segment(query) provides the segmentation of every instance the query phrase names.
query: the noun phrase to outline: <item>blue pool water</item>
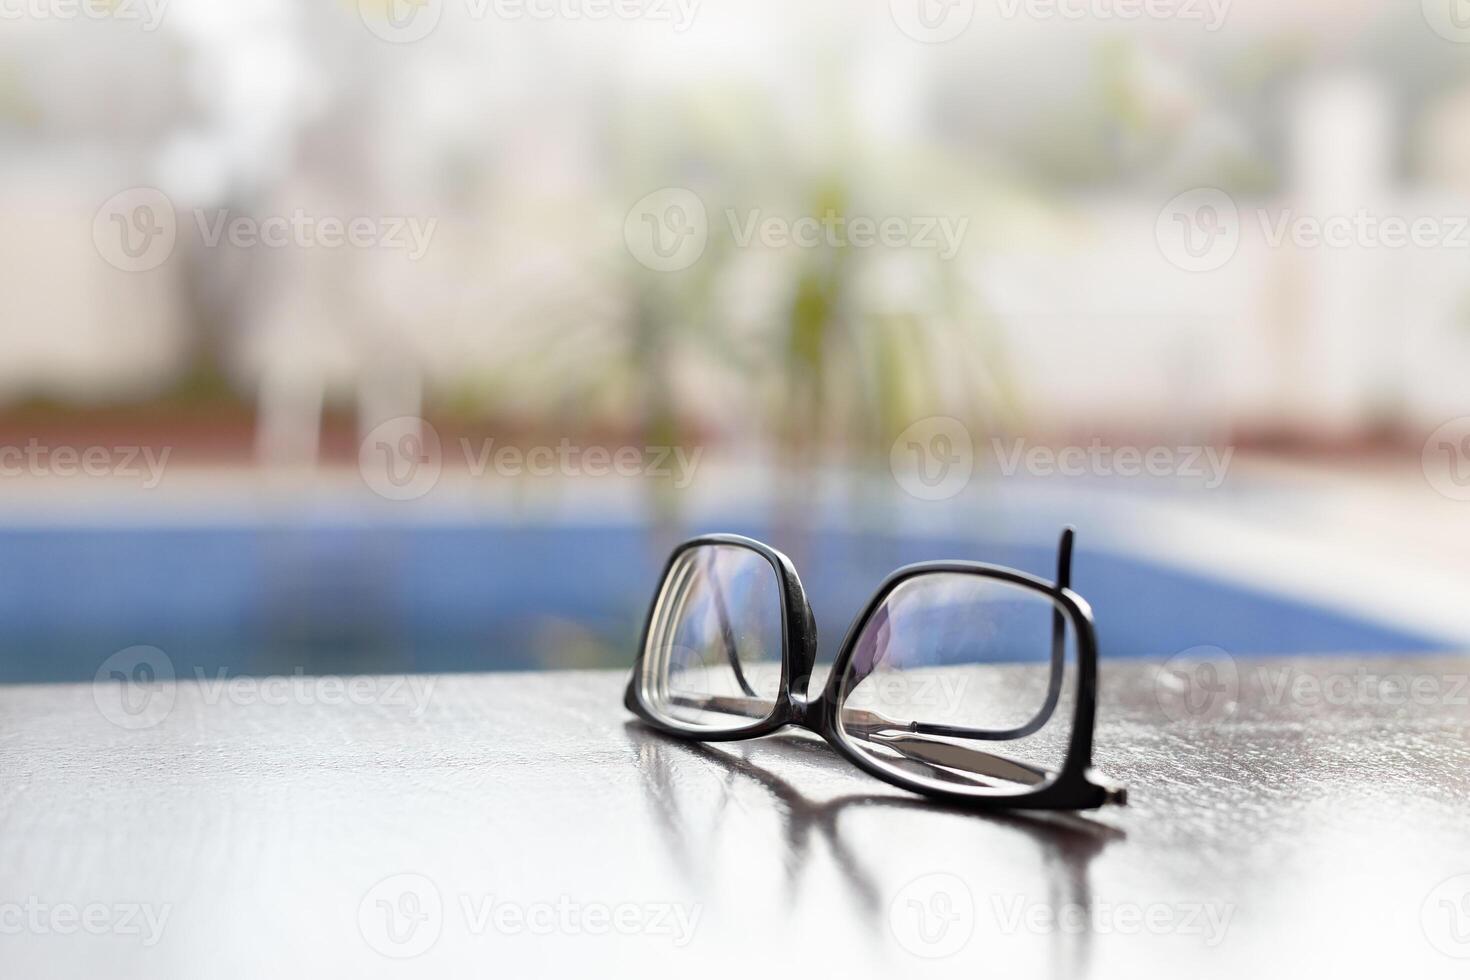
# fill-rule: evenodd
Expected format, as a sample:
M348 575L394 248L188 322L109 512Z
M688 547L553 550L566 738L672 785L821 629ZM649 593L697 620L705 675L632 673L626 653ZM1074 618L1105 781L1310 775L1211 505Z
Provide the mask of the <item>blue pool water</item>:
M166 651L182 675L408 671L469 671L627 665L662 561L672 543L637 526L280 526L5 529L0 537L0 682L90 681L104 658L125 647L150 644ZM1237 654L1408 652L1444 649L1444 640L1088 547L1084 541L1075 557L1074 586L1095 608L1104 658L1164 657L1196 645L1216 645ZM770 542L791 552L812 600L827 658L878 581L899 564L939 558L975 559L1009 565L1051 578L1054 555L1050 541L1027 545L816 530L806 542ZM767 537L759 526L712 527Z

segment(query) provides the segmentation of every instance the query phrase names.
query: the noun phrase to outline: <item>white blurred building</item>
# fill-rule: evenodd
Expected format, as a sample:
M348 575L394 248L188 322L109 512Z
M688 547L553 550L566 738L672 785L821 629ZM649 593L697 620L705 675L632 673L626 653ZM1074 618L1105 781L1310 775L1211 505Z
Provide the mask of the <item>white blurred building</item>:
M652 146L670 158L713 153L746 176L762 167L760 153L712 109L672 136L625 130L625 100L665 86L649 31L631 28L620 48L563 25L457 26L420 45L387 45L360 28L352 8L311 8L281 0L230 8L182 0L170 32L143 36L119 24L91 25L91 40L34 25L26 43L0 44L25 85L4 127L0 203L6 218L0 284L0 400L33 393L98 400L163 386L188 356L204 315L241 389L262 400L266 456L311 456L314 440L292 441L332 399L359 406L363 424L416 411L425 388L464 392L493 379L537 406L556 407L558 383L636 372L641 310L619 228L631 190L619 182L659 138L688 138L689 147ZM1387 85L1371 76L1324 73L1302 79L1286 113L1290 165L1280 194L1231 200L1229 255L1205 268L1182 267L1161 230L1167 202L1137 187L1056 200L1045 232L965 248L958 277L992 321L1028 426L1038 431L1145 429L1207 437L1284 428L1309 436L1349 440L1388 420L1427 426L1464 411L1461 392L1470 360L1470 246L1388 247L1359 239L1324 247L1271 239L1283 228L1355 214L1438 221L1445 235L1470 211L1470 92L1452 93L1433 104L1417 142L1424 183L1406 188L1398 174L1402 119ZM432 219L433 248L418 260L390 250L200 248L197 214L269 217L302 209L320 215ZM145 183L165 187L177 203L180 243L169 261L148 272L122 272L102 259L90 238L94 209L113 192ZM851 101L875 106L858 139L914 140L929 89L910 78L893 90L852 83ZM791 282L755 259L724 266L722 287L744 312L786 310ZM702 383L686 394L714 429L747 407L731 405L739 384ZM912 45L875 59L886 71L923 72ZM666 70L698 71L700 47L684 45ZM884 184L882 158L860 161L860 180ZM728 74L744 64L728 52L705 60ZM733 76L715 75L708 100L719 104ZM826 106L819 94L793 92L788 102ZM847 86L868 61L832 81ZM778 168L765 181L796 179Z

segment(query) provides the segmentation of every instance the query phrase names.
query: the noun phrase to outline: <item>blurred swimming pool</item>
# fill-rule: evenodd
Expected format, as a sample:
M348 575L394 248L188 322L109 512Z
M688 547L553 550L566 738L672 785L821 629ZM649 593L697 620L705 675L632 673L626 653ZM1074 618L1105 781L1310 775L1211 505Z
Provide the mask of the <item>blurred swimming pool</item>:
M181 676L235 674L482 671L628 665L658 571L672 542L640 525L492 524L382 526L305 523L272 526L245 524L203 527L6 528L0 532L0 682L90 681L104 658L125 647L150 644L168 652ZM1445 640L1092 547L1083 534L1075 562L1074 585L1095 607L1104 657L1165 657L1197 645L1216 645L1237 654L1408 652L1445 649ZM761 525L715 524L705 529L751 533L791 552L810 595L822 637L823 657L830 657L859 607L886 573L904 563L939 558L983 559L1052 577L1053 543L813 530L798 541L783 541Z

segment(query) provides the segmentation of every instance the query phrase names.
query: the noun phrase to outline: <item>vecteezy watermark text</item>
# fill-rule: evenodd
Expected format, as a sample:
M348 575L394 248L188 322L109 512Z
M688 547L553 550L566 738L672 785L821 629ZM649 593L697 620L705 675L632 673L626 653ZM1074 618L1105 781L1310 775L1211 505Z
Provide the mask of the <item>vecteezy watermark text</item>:
M966 215L847 214L831 210L809 214L773 213L761 208L727 208L721 213L729 240L737 248L763 247L769 249L904 249L929 251L945 262L954 258L962 246L971 221ZM626 249L641 264L654 271L673 272L689 268L703 255L712 230L709 214L701 197L686 188L670 187L655 191L638 200L625 216L623 232Z
M334 214L297 207L286 213L240 214L227 209L193 209L193 223L201 248L217 248L224 244L239 249L352 249L403 252L410 261L420 261L428 251L438 226L436 217L409 215ZM146 272L159 268L174 254L182 221L170 197L154 187L136 187L119 192L103 203L94 215L92 229L94 248L107 263L125 272Z
M939 719L948 719L957 717L970 681L968 676L956 676L948 672L936 674L901 670L880 670L868 674L861 683L852 688L843 702L844 709L924 708L929 716Z
M1009 445L997 437L991 441L1002 476L1012 476L1022 472L1035 476L1083 477L1088 476L1133 478L1143 476L1200 480L1206 489L1217 489L1226 478L1235 447L1157 445L1148 447L1107 445L1095 438L1086 446L1054 447L1028 444L1026 439L1013 439Z
M1179 935L1200 937L1204 946L1212 948L1224 941L1235 909L1232 903L1202 902L1102 902L1054 904L1029 900L1024 896L1003 897L991 896L992 913L1001 932L1008 934L1026 932L1039 934L1078 933L1133 935Z
M138 937L143 947L153 947L160 941L173 908L172 904L90 902L83 904L68 902L44 902L35 895L19 901L0 901L0 935L54 935L65 936L84 933L96 936L108 935Z
M239 706L340 705L406 707L413 718L421 717L429 705L437 681L432 675L380 676L307 675L298 667L291 675L245 676L230 677L225 669L219 669L211 676L196 666L194 673L200 688L203 703L210 706L226 703Z
M211 674L196 666L193 672L203 705L210 707L226 704L243 707L318 706L368 706L407 709L415 720L423 716L432 698L438 680L431 675L308 675L298 666L291 675L231 676L222 668ZM93 679L93 699L100 714L111 723L127 730L151 729L166 720L176 705L179 687L174 662L167 653L153 646L134 646L110 655L99 667Z
M614 901L583 900L564 894L550 898L528 900L495 894L462 892L447 905L437 884L424 874L400 873L386 877L367 890L358 906L358 928L365 942L380 955L396 959L412 958L430 950L442 934L451 911L459 914L458 927L471 936L630 936L648 936L681 948L692 942L703 912L703 905L663 901Z
M1022 474L1046 478L1149 478L1181 480L1213 491L1225 482L1234 454L1234 448L1209 445L1110 445L1097 437L1085 445L1053 446L1033 443L1024 438L1007 439L993 437L990 444L998 472L1008 478ZM955 418L935 415L912 423L895 439L890 451L890 469L899 486L917 499L934 501L952 498L968 485L976 466L977 450L967 425Z
M1309 708L1320 706L1408 706L1417 707L1470 705L1470 674L1376 671L1361 666L1349 671L1311 673L1292 667L1275 667L1261 666L1254 673L1254 680L1263 694L1263 703L1275 706L1290 704Z
M155 489L163 479L172 447L156 450L150 446L48 446L31 437L24 446L0 445L0 477L9 478L26 476L71 478L79 476L92 477L118 477L141 480L144 489Z
M507 477L603 477L608 476L669 478L675 489L685 489L691 484L703 452L703 446L687 450L681 446L581 446L564 437L554 446L548 444L523 448L513 445L498 445L493 437L480 440L478 444L466 437L459 440L469 472L478 477L490 472Z
M1358 709L1456 707L1470 706L1470 674L1459 671L1409 671L1375 670L1361 664L1348 669L1303 669L1295 665L1265 664L1242 666L1230 653L1216 646L1197 646L1171 656L1155 674L1155 692L1159 705L1172 720L1183 722L1219 722L1233 715L1243 703L1265 708L1297 707L1310 710L1325 707Z
M997 0L990 13L1004 20L1025 19L1040 22L1132 22L1145 20L1199 23L1208 33L1221 30L1233 0ZM951 41L966 31L974 17L977 0L890 0L890 14L900 31L916 41L933 44Z
M460 905L468 931L474 936L492 932L502 935L643 935L668 938L674 947L685 947L692 940L702 913L702 905L665 902L583 902L562 894L554 899L527 902L488 895L461 895Z
M211 212L197 208L194 216L201 240L206 247L217 247L222 240L237 248L339 248L404 250L411 261L420 260L429 249L439 219L413 216L355 216L348 218L332 215L316 215L298 207L288 215L257 216L232 214L227 208Z
M683 33L693 24L701 0L457 0L453 3L448 0L357 0L361 20L369 31L382 40L397 44L413 43L424 39L437 30L447 9L458 7L464 18L474 21L493 19L504 22L561 20L570 22L629 21L665 22L671 24L674 33Z
M1040 21L1132 21L1145 20L1197 22L1208 32L1217 31L1223 26L1233 0L997 0L996 8L1004 19L1023 18Z
M635 478L667 480L676 491L686 489L693 483L704 448L667 445L625 446L581 445L564 436L557 443L526 446L503 443L492 437L477 439L462 436L455 442L466 472L476 479L492 474L508 478ZM435 488L444 470L445 448L437 430L425 420L411 415L385 421L368 433L359 447L359 472L368 488L385 499L401 501L421 498Z
M1470 250L1470 214L1401 214L1363 207L1348 211L1319 213L1296 207L1241 209L1230 195L1217 188L1196 188L1174 197L1162 208L1155 225L1156 241L1167 262L1187 271L1206 272L1224 267L1237 253L1244 231L1253 217L1260 239L1268 248L1278 249L1289 246L1299 250L1386 250L1419 249Z
M82 19L139 22L143 31L152 32L160 26L171 0L0 0L0 21L33 20L73 21Z
M1234 904L1202 901L1154 902L1070 902L1038 901L1026 895L990 894L988 903L979 903L966 880L949 872L935 872L911 880L894 895L889 905L889 927L899 945L913 955L928 959L946 958L962 951L974 935L981 912L988 905L994 932L1001 934L1071 934L1172 935L1198 937L1206 947L1215 947L1225 940L1235 909Z
M788 216L767 214L758 208L745 211L729 208L724 214L733 242L743 249L755 243L774 250L791 246L799 248L908 248L933 250L943 260L953 259L961 246L970 221L969 216L848 216L829 210L819 215Z

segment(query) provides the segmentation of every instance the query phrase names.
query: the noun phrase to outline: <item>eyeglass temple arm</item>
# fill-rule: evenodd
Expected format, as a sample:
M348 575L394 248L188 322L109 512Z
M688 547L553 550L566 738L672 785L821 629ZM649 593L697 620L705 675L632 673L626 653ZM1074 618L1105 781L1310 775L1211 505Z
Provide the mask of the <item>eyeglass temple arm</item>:
M703 710L709 710L756 719L767 718L773 711L772 701L751 697L714 695L706 696L694 696L670 692L667 699L675 705Z
M874 732L859 735L863 740L892 750L909 759L954 771L971 781L976 777L1008 783L1034 786L1045 782L1052 774L1050 770L1013 760L991 753L920 734L886 734Z
M1059 702L1065 666L1066 630L1066 619L1060 607L1053 606L1051 660L1047 695L1042 707L1031 721L1005 734L1006 737L1018 738L1034 733L1039 730L1049 721ZM1055 585L1058 590L1070 588L1075 529L1069 526L1063 528L1059 539Z
M902 724L874 712L858 709L844 709L844 728L859 738L887 748L911 760L956 770L963 776L978 776L1010 783L1037 785L1051 775L1049 770L1008 759L986 752L929 737L928 727L918 723ZM670 699L677 705L760 719L771 713L771 702L736 696L701 696L675 695Z

